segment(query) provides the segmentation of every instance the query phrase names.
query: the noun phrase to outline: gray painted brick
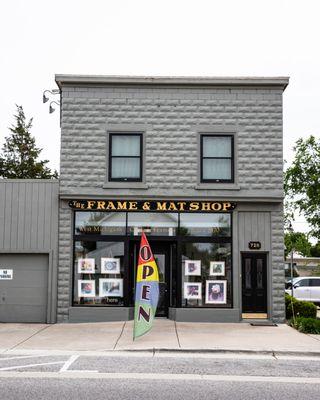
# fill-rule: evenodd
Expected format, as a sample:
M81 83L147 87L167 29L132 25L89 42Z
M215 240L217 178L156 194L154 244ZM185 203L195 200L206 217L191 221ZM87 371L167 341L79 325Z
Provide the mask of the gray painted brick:
M122 130L124 125L129 125L129 130L140 131L143 125L145 134L145 181L150 189L123 189L122 193L139 196L159 195L198 197L220 194L220 189L195 189L198 183L198 136L202 126L206 132L211 132L209 128L234 126L237 137L237 173L240 190L228 191L228 199L232 200L233 196L249 196L260 192L262 197L283 194L282 170L282 91L278 89L206 88L188 88L98 87L74 88L69 86L61 91L63 96L62 109L61 168L60 191L63 195L100 194L108 193L103 187L106 180L107 146L107 132L108 126ZM65 202L61 202L59 225L59 245L60 253L58 269L58 320L62 322L68 320L68 309L71 296L69 288L70 283L72 231L72 215ZM283 263L283 235L282 210L271 212L271 241L272 291L273 295L272 318L279 323L284 320L284 304L281 280L284 276Z

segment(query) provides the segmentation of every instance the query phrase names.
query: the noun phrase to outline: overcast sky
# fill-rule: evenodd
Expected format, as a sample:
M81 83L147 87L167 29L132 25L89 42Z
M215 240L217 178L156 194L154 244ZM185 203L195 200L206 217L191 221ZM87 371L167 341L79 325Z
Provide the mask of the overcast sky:
M42 157L50 159L50 167L59 168L59 145L60 135L58 111L50 115L48 111L48 103L42 104L42 93L44 89L56 88L53 76L57 73L76 74L156 75L237 76L290 76L290 83L284 94L284 159L291 161L294 142L301 136L305 137L311 134L319 136L320 128L320 78L320 25L319 21L320 7L318 0L259 0L158 0L0 0L0 77L1 81L0 112L0 139L2 143L12 122L16 103L23 106L28 117L34 117L33 133L39 146L43 148Z

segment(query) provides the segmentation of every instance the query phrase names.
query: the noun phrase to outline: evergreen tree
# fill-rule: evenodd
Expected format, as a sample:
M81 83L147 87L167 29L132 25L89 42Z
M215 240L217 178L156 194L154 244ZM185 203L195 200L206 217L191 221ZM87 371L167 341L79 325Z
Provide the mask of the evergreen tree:
M15 179L47 179L58 178L58 174L56 170L52 172L50 168L45 165L50 161L46 160L40 161L38 159L42 149L36 147L35 139L30 132L32 125L32 118L27 122L22 106L17 106L17 114L14 116L15 120L15 125L12 125L10 129L12 135L5 137L5 142L2 148L2 154L0 154L0 178Z

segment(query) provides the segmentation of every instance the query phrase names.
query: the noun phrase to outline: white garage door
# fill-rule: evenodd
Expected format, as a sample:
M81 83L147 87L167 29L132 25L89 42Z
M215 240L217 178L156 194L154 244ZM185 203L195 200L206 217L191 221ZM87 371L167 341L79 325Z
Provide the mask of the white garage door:
M0 254L0 270L12 270L12 279L5 279L5 275L0 276L0 322L31 322L46 323L48 284L48 255L36 254Z

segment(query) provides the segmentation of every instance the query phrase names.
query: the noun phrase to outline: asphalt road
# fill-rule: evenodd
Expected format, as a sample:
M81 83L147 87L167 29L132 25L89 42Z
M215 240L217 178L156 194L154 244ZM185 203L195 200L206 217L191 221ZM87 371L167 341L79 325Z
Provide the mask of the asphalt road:
M172 399L195 400L201 398L210 400L221 399L255 399L306 399L311 400L320 398L320 358L284 357L238 355L210 354L123 353L119 355L111 353L107 355L54 355L50 354L36 355L0 355L0 400L30 399L35 400L65 399L144 400Z

